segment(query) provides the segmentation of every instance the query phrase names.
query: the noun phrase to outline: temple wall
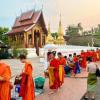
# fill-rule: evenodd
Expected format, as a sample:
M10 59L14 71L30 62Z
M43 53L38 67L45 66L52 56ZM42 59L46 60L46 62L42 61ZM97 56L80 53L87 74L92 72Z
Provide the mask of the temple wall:
M9 45L13 48L35 48L35 45L38 40L38 44L41 49L45 44L46 39L46 35L43 30L40 22L38 22L34 27L26 32L22 33L18 33L15 35L11 35L7 36L9 37ZM38 39L40 40L34 39L35 35L34 37L35 33L34 31L38 32L39 30L39 38Z

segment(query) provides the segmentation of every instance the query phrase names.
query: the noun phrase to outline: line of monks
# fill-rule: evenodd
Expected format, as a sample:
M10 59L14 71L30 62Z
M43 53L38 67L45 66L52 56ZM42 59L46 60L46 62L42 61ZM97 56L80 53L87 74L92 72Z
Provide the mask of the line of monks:
M54 57L56 56L56 53L54 52L49 52L47 53L48 63L49 61L48 70L47 68L49 75L49 85L50 89L51 89L54 91L50 93L53 93L58 90L59 90L59 89L62 85L64 82L64 78L65 74L67 74L69 72L73 75L75 76L76 74L81 72L81 68L82 70L86 70L87 63L87 59L88 57L92 57L94 63L95 62L100 61L100 50L98 49L96 50L87 50L87 52L84 52L83 49L79 55L78 56L75 52L72 56L72 54L69 54L69 57L65 56L65 58L60 51L58 54L58 58Z
M68 71L68 67L72 70L72 72L76 74L79 73L80 73L79 66L80 64L81 68L85 69L87 65L86 61L87 57L91 56L92 57L94 62L99 61L100 61L100 51L98 48L96 51L92 50L86 52L82 51L80 55L76 55L76 53L74 53L73 58L71 54L70 53L69 57L63 57L61 53L59 51L58 56L58 58L55 58L55 54L57 53L53 52L48 52L47 54L49 65L47 71L48 69L49 79L49 83L50 89L54 90L53 92L57 91L62 85L64 82L64 76L66 72L67 69ZM19 95L22 97L22 100L35 100L35 99L34 82L32 77L33 67L32 69L32 64L27 60L25 55L20 55L20 57L19 57L21 62L25 64L24 68L22 72L19 76L23 77L22 78L21 86ZM1 59L0 61L0 100L10 100L11 98L11 94L12 84L10 83L11 75L11 71L10 66L6 64ZM68 66L67 68L66 65Z

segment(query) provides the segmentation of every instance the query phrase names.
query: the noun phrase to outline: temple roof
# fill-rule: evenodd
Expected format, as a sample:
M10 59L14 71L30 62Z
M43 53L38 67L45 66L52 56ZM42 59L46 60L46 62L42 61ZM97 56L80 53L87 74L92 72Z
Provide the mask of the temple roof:
M47 31L46 28L43 16L42 11L38 11L30 10L32 11L25 12L20 15L22 16L17 17L11 31L6 34L10 34L22 32L26 31L32 27L34 27L37 23L40 18L41 18L43 23L41 24L43 24L42 27L44 31Z

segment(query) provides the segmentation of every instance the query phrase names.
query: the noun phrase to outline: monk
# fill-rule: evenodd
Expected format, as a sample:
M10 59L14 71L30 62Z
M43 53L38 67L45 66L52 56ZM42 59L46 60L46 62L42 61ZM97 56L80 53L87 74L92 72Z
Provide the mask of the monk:
M94 62L96 62L96 55L97 57L95 50L91 50L92 54L93 63Z
M100 60L100 49L98 49L99 57L99 62Z
M100 53L99 55L100 52L98 48L96 50L96 61L99 61L100 59Z
M61 52L58 52L58 59L60 63L61 66L62 64L65 68L66 64L66 60L63 56Z
M58 52L58 60L60 64L59 68L59 72L61 84L61 86L64 82L64 73L65 75L64 69L66 66L66 60L63 56L61 52Z
M59 71L59 61L55 58L55 54L52 52L48 52L48 57L50 64L48 68L49 76L49 85L50 89L54 90L54 91L50 93L53 93L59 89L60 85Z
M86 53L85 51L86 57L86 58L91 57L91 51L89 50L88 49Z
M10 66L1 61L0 62L0 100L10 100L11 98L11 90L10 83L11 73Z
M20 55L20 57L19 57L21 62L24 63L25 63L25 64L22 74L21 73L22 79L21 85L20 94L19 92L20 96L22 96L22 100L35 100L35 96L34 83L32 76L33 68L32 69L32 64L28 61L26 60L26 56L24 55Z
M87 63L86 58L90 56L88 51L88 53L85 53L82 49L81 54L82 55L80 55L82 59L81 61L81 65L82 69L86 69Z

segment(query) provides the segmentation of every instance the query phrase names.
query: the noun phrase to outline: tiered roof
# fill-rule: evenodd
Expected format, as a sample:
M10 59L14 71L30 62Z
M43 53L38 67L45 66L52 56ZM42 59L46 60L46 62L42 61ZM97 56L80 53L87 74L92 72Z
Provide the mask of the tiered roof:
M42 28L45 32L46 34L47 32L47 31L44 20L42 11L36 11L30 10L32 11L25 12L20 15L22 16L17 17L11 31L7 33L10 34L15 34L21 32L19 33L26 31L27 31L32 28L38 23L39 19L43 20L42 21L41 25L42 23Z

